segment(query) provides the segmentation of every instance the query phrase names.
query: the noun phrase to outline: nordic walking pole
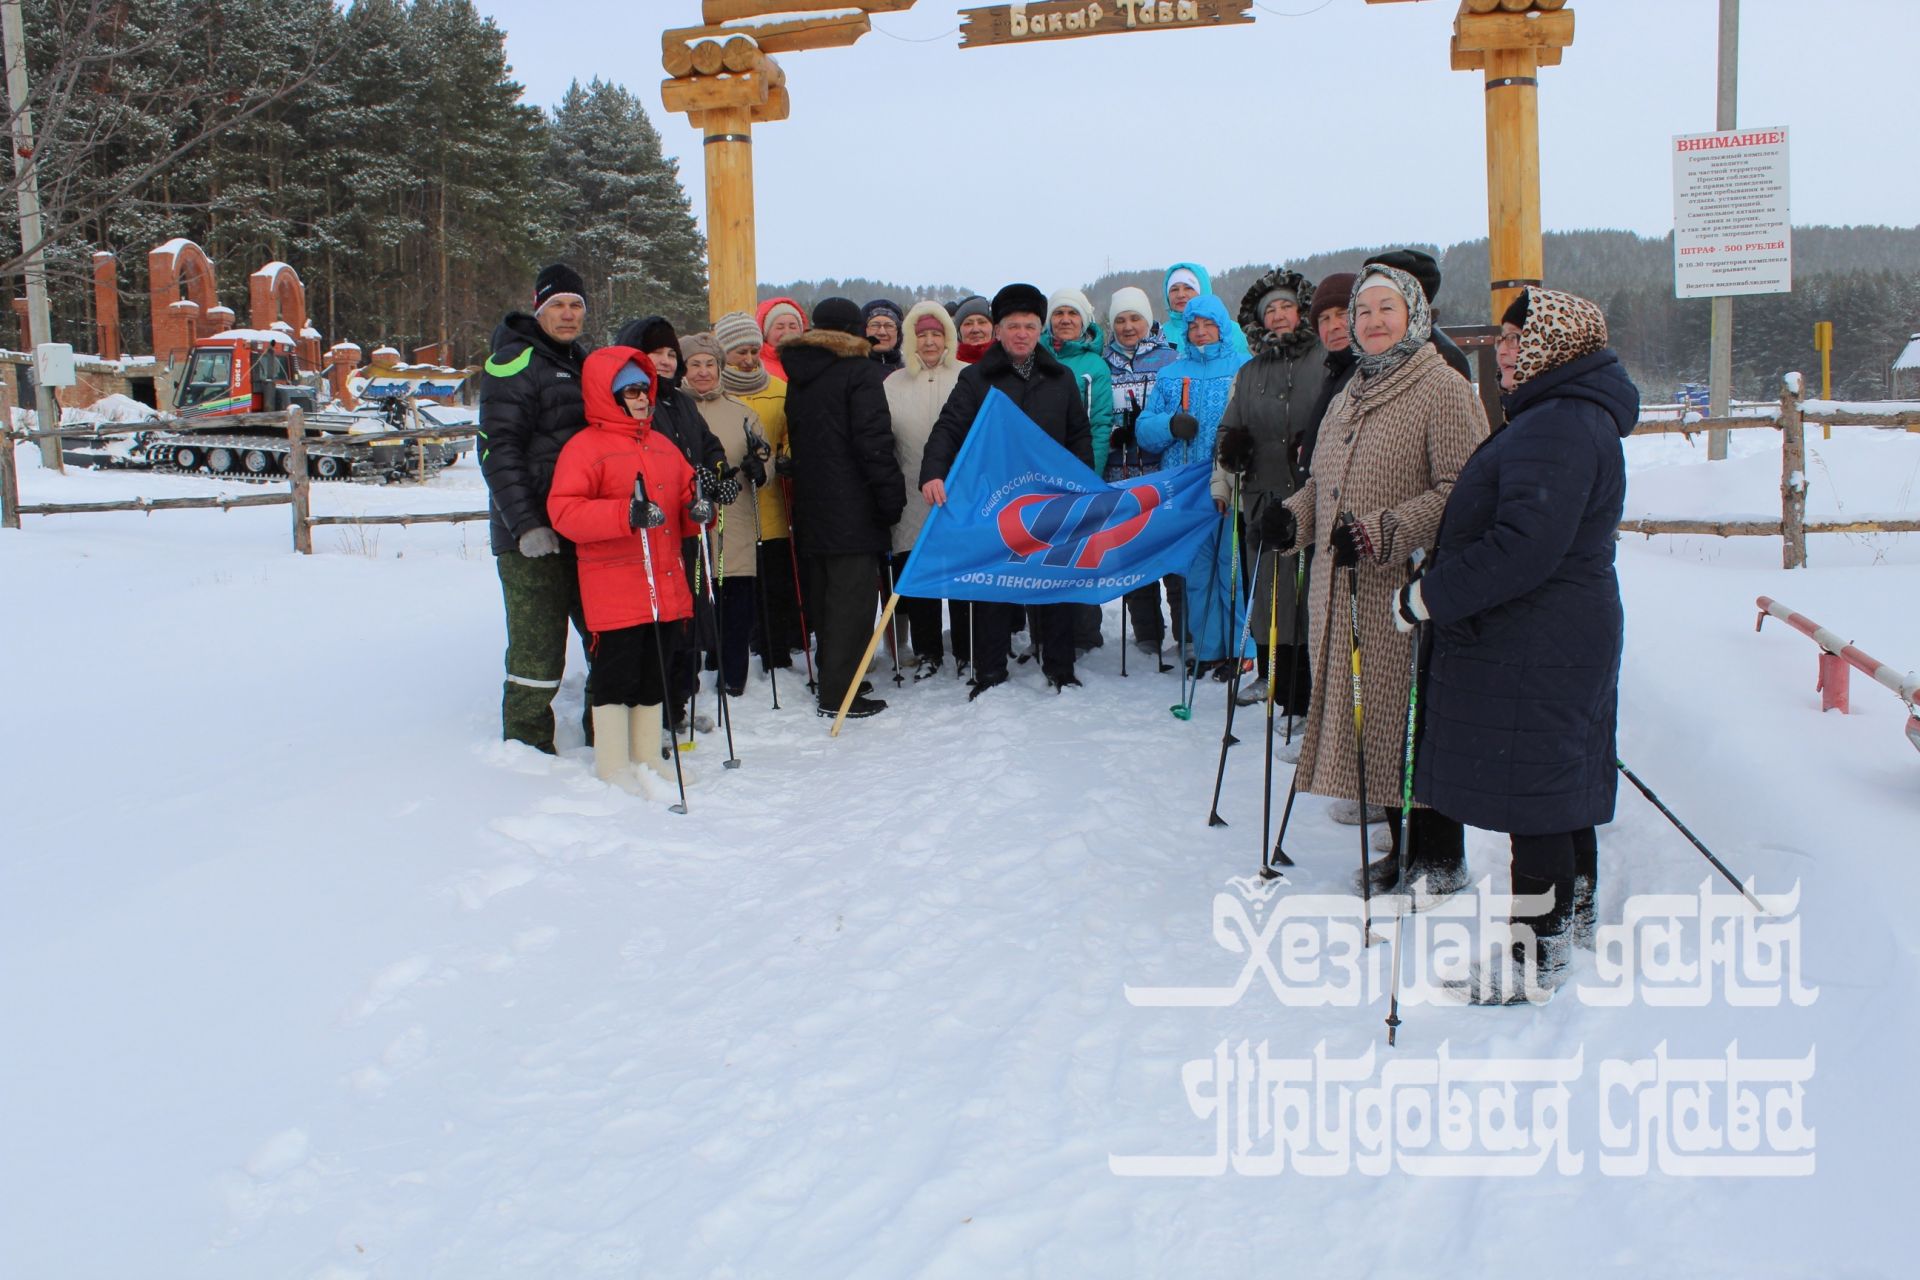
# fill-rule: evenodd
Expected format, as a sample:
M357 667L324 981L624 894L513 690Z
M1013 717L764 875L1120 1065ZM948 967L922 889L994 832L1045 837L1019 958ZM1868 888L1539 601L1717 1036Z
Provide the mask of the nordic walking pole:
M654 618L656 659L658 665L663 704L668 695L667 671L664 658L663 623L660 615L651 550L650 530L643 528L641 532L644 574L647 585L650 608ZM684 773L672 715L666 716L670 747L679 793L679 802L669 807L671 812L683 815L687 814ZM650 505L645 489L644 476L636 474L634 500L646 506Z
M1237 695L1241 676L1241 658L1251 623L1251 609L1245 615L1229 659L1233 664L1232 676L1228 683L1225 723L1208 826L1227 826L1227 822L1218 814L1218 802L1222 790L1228 749L1239 742L1232 732L1238 701ZM1229 621L1231 634L1231 615L1239 605L1239 535L1240 477L1236 474L1234 481L1232 504L1226 518L1231 521L1232 547L1230 554L1230 600Z
M726 697L725 648L724 624L715 574L714 558L706 526L702 524L699 539L705 568L706 592L714 620L715 644L718 651L716 665L716 689L719 720L724 729L729 754L722 766L728 769L737 769L742 765L736 754L732 735L729 704ZM722 533L724 517L723 512L716 517L722 522ZM697 673L695 700L697 705Z
M786 503L789 525L789 549L796 604L801 630L802 649L807 671L808 692L817 692L817 685L811 653L810 630L807 623L797 555L797 528L793 519L792 484L790 478L782 476L781 480L782 490Z
M1767 911L1760 902L1704 844L1622 760L1616 759L1616 767L1722 875L1742 893L1752 905L1764 915Z
M759 586L763 651L762 657L772 691L772 709L779 710L776 664L772 661L774 640L769 586L766 580L763 552L764 542L762 521L759 504L760 486L754 484L750 475L748 481L755 528L755 574ZM749 450L767 447L764 442L750 435Z
M897 688L903 686L905 681L900 668L898 627L893 615L889 614L889 633L893 665L893 681ZM889 556L886 560L888 598L892 598L896 595L894 570Z
M892 618L900 597L895 594L890 596L870 639L855 667L855 674L850 680L830 729L830 737L837 737L859 688L861 675L867 663L871 662Z
M1369 872L1370 834L1367 818L1368 791L1366 782L1363 710L1361 628L1357 565L1348 566L1349 598L1349 624L1351 651L1351 692L1360 810L1360 865L1363 900L1363 946L1371 946L1371 877ZM1349 522L1351 517L1343 512L1337 523Z
M1416 745L1421 625L1416 623L1412 632L1412 651L1403 761L1401 824L1397 873L1399 887L1405 896L1398 901L1391 960L1392 972L1389 1012L1385 1020L1389 1047L1394 1047L1401 1020L1398 1015L1398 993L1401 972L1400 959L1405 916L1409 909L1414 909L1413 890L1408 880L1413 840L1413 777ZM1417 581L1425 556L1424 548L1416 548L1411 555L1410 581Z
M1298 769L1290 782L1289 791L1283 811L1280 827L1270 851L1263 862L1261 874L1263 879L1276 879L1282 874L1276 867L1296 865L1284 851L1282 847L1298 791Z
M1265 711L1265 735L1262 837L1260 847L1264 856L1271 827L1273 790L1273 748L1276 682L1273 666L1277 642L1277 617L1279 558L1278 553L1262 552L1273 556L1269 577L1269 611Z

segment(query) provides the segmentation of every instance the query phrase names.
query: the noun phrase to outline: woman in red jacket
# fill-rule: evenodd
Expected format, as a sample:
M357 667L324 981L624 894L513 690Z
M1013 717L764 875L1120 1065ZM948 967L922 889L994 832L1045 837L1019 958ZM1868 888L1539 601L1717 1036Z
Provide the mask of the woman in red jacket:
M637 763L668 779L661 751L663 689L661 673L669 665L682 620L692 616L692 599L680 553L681 539L697 536L697 525L712 517L710 505L696 500L693 470L675 444L651 428L657 375L650 358L633 348L614 346L594 352L585 361L581 386L588 425L569 440L558 459L547 507L553 528L575 545L589 647L588 699L591 705L596 776L633 793L651 795L646 776L631 767Z

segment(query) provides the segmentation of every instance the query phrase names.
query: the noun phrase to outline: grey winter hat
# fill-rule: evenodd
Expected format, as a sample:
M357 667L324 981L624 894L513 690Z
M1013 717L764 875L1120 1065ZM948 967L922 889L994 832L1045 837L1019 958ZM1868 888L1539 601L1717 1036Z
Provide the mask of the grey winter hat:
M987 298L979 295L973 295L961 301L952 315L956 325L972 316L978 315L993 320L993 307Z
M747 346L758 348L764 340L761 329L750 314L744 311L733 311L723 315L715 322L713 332L723 348L728 351Z

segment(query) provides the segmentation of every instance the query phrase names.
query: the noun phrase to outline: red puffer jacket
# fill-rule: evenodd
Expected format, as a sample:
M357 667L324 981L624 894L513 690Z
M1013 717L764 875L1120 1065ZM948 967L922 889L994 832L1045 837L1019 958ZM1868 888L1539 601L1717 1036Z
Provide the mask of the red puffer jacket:
M694 472L673 442L628 415L616 402L610 388L615 374L629 361L640 366L657 387L658 379L650 358L633 348L613 346L593 352L585 361L582 380L587 426L569 440L558 458L547 506L553 528L576 545L585 623L595 633L691 617L692 599L681 555L682 539L698 535L685 510L693 492ZM629 509L638 476L644 476L647 496L665 512L666 522L653 530L635 531L629 527ZM651 549L653 588L649 591L645 551Z

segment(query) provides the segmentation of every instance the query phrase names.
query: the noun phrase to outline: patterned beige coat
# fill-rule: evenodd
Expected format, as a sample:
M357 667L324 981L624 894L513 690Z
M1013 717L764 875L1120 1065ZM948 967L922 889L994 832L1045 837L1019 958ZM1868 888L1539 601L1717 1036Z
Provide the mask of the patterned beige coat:
M720 557L718 571L721 578L756 576L757 563L755 513L749 487L741 476L739 497L718 513L716 554ZM748 428L752 427L757 433L762 424L753 410L742 401L726 394L719 394L707 399L692 397L709 429L723 447L728 464L737 469L745 458Z
M1368 803L1396 807L1400 804L1406 711L1412 654L1411 637L1395 630L1391 612L1393 594L1407 581L1409 556L1416 547L1430 551L1452 483L1467 458L1489 432L1477 394L1429 345L1396 369L1374 381L1356 377L1333 401L1322 424L1308 482L1286 504L1299 521L1302 541L1316 545L1308 591L1313 703L1296 774L1302 791L1346 799L1360 798L1352 702L1350 589L1347 570L1334 571L1328 547L1337 514L1348 511L1362 522L1373 544L1373 558L1358 565L1363 720Z

